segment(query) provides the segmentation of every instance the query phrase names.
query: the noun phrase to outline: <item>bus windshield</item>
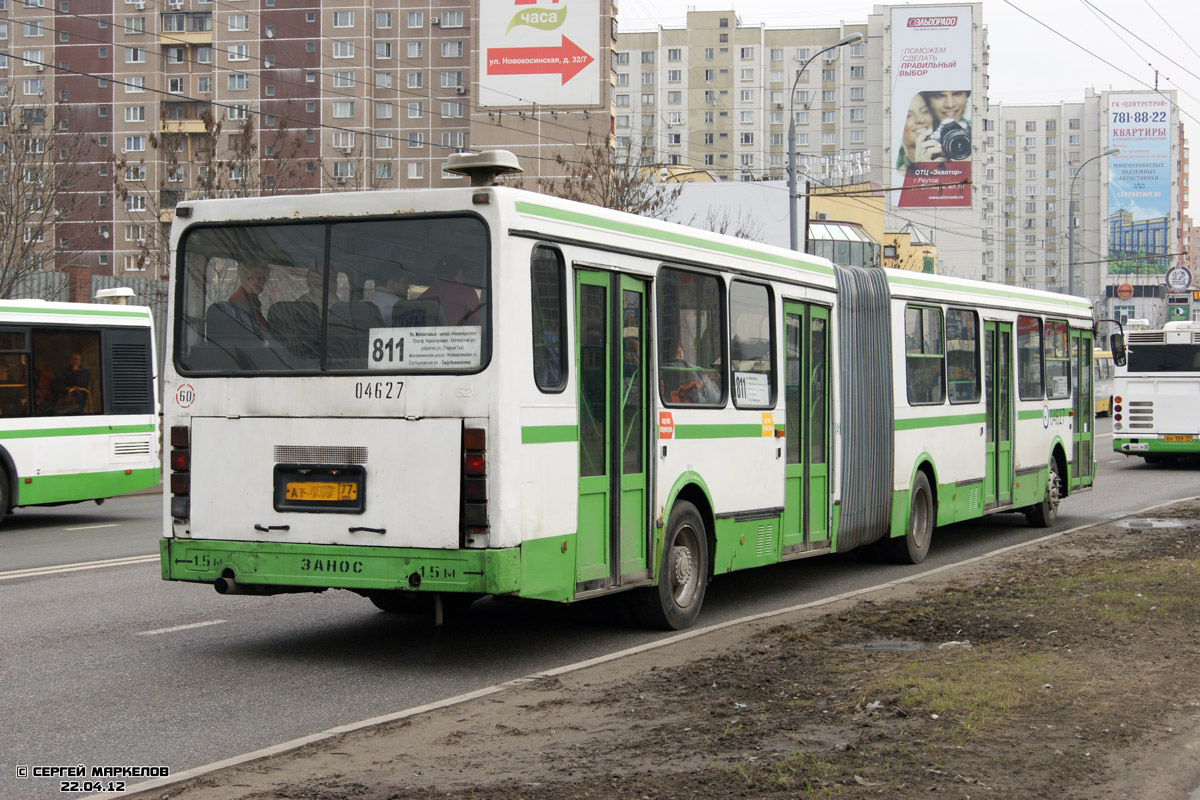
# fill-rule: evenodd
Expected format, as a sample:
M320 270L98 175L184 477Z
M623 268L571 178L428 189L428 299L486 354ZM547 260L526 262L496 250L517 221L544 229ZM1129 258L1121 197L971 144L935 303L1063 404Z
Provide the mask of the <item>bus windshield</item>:
M1193 372L1200 371L1200 344L1135 344L1129 348L1127 374L1178 372Z
M179 241L179 262L185 279L178 281L181 327L176 340L176 362L182 374L308 373L381 371L461 373L482 370L490 355L489 324L490 271L487 228L477 216L457 215L308 223L196 226Z

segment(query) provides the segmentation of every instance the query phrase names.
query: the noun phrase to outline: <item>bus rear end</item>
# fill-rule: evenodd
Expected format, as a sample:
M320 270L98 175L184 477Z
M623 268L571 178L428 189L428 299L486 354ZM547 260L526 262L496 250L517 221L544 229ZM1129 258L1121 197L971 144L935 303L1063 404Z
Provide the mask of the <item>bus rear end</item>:
M1115 380L1113 403L1113 445L1115 451L1144 458L1149 463L1161 463L1195 458L1200 452L1200 363L1200 324L1191 322L1170 322L1160 330L1131 331L1127 335L1127 364L1118 370Z
M280 201L216 201L187 207L176 221L170 354L164 389L170 472L161 565L164 579L212 583L222 593L264 594L343 588L360 592L387 609L421 597L470 597L509 590L504 550L489 549L488 480L492 276L489 226L478 212L428 209L362 217L367 199L292 198L290 213L278 214ZM471 196L452 190L436 193L445 204Z

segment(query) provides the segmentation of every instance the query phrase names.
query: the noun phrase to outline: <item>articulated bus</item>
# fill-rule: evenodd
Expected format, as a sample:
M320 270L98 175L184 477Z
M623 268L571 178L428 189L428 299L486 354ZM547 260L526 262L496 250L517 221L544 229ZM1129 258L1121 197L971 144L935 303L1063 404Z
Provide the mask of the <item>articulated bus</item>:
M1125 365L1117 367L1114 383L1113 419L1113 447L1116 452L1144 458L1147 463L1164 463L1196 458L1200 453L1200 322L1168 322L1158 330L1132 329L1125 334L1127 349Z
M695 622L711 578L732 571L868 546L897 561L918 563L927 555L934 527L997 512L1023 512L1033 525L1050 526L1063 496L1090 488L1093 480L1092 309L1085 299L925 274L841 267L801 253L488 183L468 187L187 202L177 208L172 231L171 325L164 391L171 450L160 557L163 579L210 583L221 593L264 594L347 588L387 611L462 605L484 595L564 603L622 591L643 625L680 629ZM481 154L450 157L454 170L490 165Z
M161 476L158 397L155 388L152 316L145 307L29 300L0 300L0 519L15 508L102 500L157 485Z

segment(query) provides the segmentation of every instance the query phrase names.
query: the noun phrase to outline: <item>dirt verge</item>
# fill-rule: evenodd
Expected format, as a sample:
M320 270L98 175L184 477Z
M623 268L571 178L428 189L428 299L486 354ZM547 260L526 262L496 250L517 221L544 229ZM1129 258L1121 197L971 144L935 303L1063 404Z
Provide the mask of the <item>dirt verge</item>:
M599 666L529 682L487 697L362 731L137 796L186 800L292 798L563 800L582 798L948 797L953 798L1185 798L1200 782L1200 640L1200 501L1159 510L1152 526L1109 525L1077 532L999 558L890 588L873 596L717 631Z

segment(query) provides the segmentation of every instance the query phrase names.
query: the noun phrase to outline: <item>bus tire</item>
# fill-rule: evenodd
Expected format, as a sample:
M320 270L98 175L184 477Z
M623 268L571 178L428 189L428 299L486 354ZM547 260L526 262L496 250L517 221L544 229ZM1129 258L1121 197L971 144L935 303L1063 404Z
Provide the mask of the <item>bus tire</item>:
M1028 523L1031 527L1044 528L1052 526L1056 518L1061 498L1061 480L1058 470L1058 464L1057 459L1051 458L1048 465L1049 474L1044 499L1037 504L1029 507L1025 512Z
M705 593L709 570L709 557L706 530L703 520L695 506L687 501L679 501L675 505L669 518L663 543L657 585L640 591L632 600L631 609L636 620L645 627L667 630L679 630L691 626L699 616Z
M932 490L925 472L917 470L910 492L910 509L907 530L904 536L892 538L885 541L882 548L886 559L894 563L907 564L918 564L924 561L930 548L934 526L934 506Z

